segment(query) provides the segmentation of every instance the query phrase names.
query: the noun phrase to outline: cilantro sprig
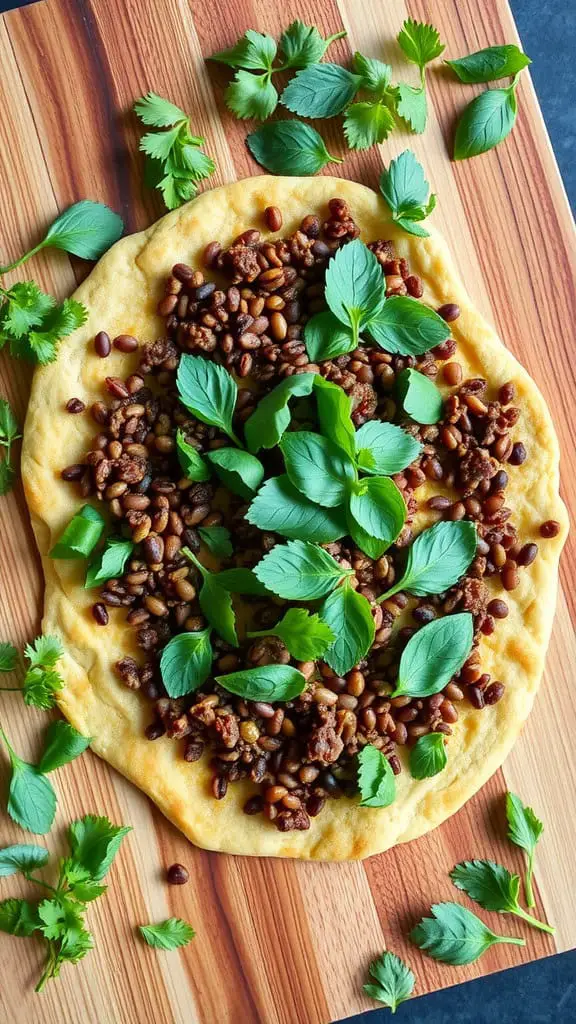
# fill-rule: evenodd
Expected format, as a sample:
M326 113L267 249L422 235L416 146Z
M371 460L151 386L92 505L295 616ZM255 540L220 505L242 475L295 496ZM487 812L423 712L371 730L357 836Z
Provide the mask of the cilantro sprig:
M25 703L44 710L48 710L55 706L56 696L65 683L55 667L65 651L59 638L52 636L40 636L31 644L27 644L23 653L29 664L22 686L0 688L7 692L21 692ZM16 666L17 650L9 644L0 644L0 656L3 650L5 656L0 663L0 671L11 671Z
M5 495L12 489L16 475L11 459L11 446L20 437L18 423L9 402L5 399L0 398L0 446L5 449L4 456L0 463L0 496Z
M58 342L84 324L88 315L86 308L76 300L68 298L59 304L51 295L44 293L34 281L15 283L8 289L0 288L0 349L7 345L12 356L43 365L56 359Z
M0 850L0 875L21 874L28 881L42 888L44 899L23 899L9 898L0 902L0 930L19 937L40 936L46 941L45 966L36 988L39 993L50 979L57 978L64 963L78 963L94 946L93 938L86 927L85 918L88 905L107 891L107 886L100 884L110 868L124 836L131 831L130 827L113 825L107 818L88 815L71 824L68 831L69 857L59 859L57 882L53 885L37 877L36 872L48 864L49 854L43 847L31 845L16 845Z
M426 126L427 117L426 78L426 66L444 52L445 46L441 43L438 31L431 24L419 22L409 18L404 23L397 39L406 59L418 67L420 76L420 84L416 87L400 82L397 87L398 93L397 112L415 133L422 133Z
M140 150L146 154L146 177L149 184L161 191L166 207L171 211L196 196L198 189L198 183L211 175L215 170L216 166L212 158L199 148L204 145L204 138L192 134L189 116L174 104L151 91L134 103L135 113L144 124L162 130L145 134L140 141Z

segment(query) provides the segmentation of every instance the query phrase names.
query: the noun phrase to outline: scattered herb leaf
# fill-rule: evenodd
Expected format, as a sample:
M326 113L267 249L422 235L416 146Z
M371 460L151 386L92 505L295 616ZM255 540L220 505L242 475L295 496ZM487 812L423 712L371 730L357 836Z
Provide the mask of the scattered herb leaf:
M324 661L339 675L345 675L364 657L374 641L375 628L369 602L364 596L358 593L346 582L338 587L326 598L319 611L320 617L330 627L336 639L333 645L325 652Z
M210 470L203 458L194 446L187 442L181 429L178 429L176 436L177 455L180 466L185 477L195 482L206 482L210 477Z
M492 149L508 136L515 124L517 113L516 89L518 81L518 75L509 88L488 90L478 95L466 108L459 121L456 129L454 147L454 160L461 160L482 154Z
M371 744L367 744L358 755L358 785L361 797L360 807L387 807L394 801L396 794L395 778L389 762L380 750Z
M515 75L532 62L515 44L509 44L489 47L458 59L450 60L444 62L452 69L460 80L466 84L484 83Z
M125 566L134 549L134 544L131 540L118 536L111 536L107 538L105 547L92 558L87 570L84 587L89 590L108 580L121 576Z
M243 450L229 447L225 447L206 452L206 459L215 467L217 475L229 490L248 500L254 497L264 478L264 468L259 460L253 455Z
M220 558L227 558L231 556L233 552L230 531L225 527L221 526L201 527L197 528L200 537L211 553Z
M187 945L196 936L193 928L186 922L178 918L170 918L157 925L139 926L139 930L147 945L159 949L170 951Z
M373 102L361 101L351 105L346 109L343 125L345 137L349 148L353 150L363 150L371 147L386 140L396 123L391 110L382 102Z
M398 375L396 382L397 392L405 413L418 423L425 424L435 424L442 418L443 404L443 397L437 386L428 378L417 370L406 368Z
M275 626L263 631L247 633L249 637L267 636L271 635L278 636L283 641L292 657L303 662L320 658L324 655L325 651L334 642L335 637L329 626L323 622L318 614L314 614L303 608L290 608L279 622Z
M306 680L303 674L292 666L277 664L272 664L239 671L225 675L214 677L217 683L230 692L247 700L256 701L279 701L284 702L292 700L302 692L306 685Z
M292 397L303 397L312 394L316 375L306 373L287 377L259 402L255 410L245 423L244 430L247 446L250 452L256 453L262 448L273 448L279 443L291 420L289 402Z
M358 239L354 239L336 252L328 265L325 278L325 298L330 309L339 320L351 329L354 341L358 343L359 334L379 312L384 299L384 281L381 267L373 253Z
M310 500L326 507L335 507L341 505L345 500L348 488L355 477L354 465L337 444L319 434L306 431L300 431L285 434L280 444L286 467L287 474L292 484Z
M390 209L393 221L409 233L427 237L429 233L415 222L426 218L434 208L436 200L434 193L429 196L430 187L425 177L423 168L410 150L406 150L393 160L387 169L382 172L379 185L382 196Z
M549 934L555 934L555 928L536 919L519 905L518 896L520 885L520 876L512 874L503 866L489 860L475 860L457 864L450 873L450 877L457 888L467 893L469 897L486 910L514 914L532 926Z
M422 450L422 446L416 439L396 425L378 420L370 420L355 432L355 442L357 465L362 472L372 475L393 475L405 469L418 457Z
M283 544L278 544L254 567L254 572L259 580L269 591L287 600L315 600L329 593L345 577L352 575L353 569L345 569L325 550L312 543L296 540ZM322 619L332 625L325 615L321 612Z
M199 631L183 633L173 637L164 648L160 661L160 669L164 685L169 696L175 698L183 696L199 688L211 672L213 654L210 638L210 628Z
M282 92L281 102L286 108L299 116L313 118L330 118L342 112L350 103L362 84L362 77L351 72L337 64L324 63L312 65L298 72Z
M405 355L420 355L444 341L450 336L450 327L436 312L418 300L404 296L392 296L386 300L377 316L372 319L367 326L367 330L372 339L389 353Z
M346 521L341 509L335 508L323 508L309 500L295 488L286 475L268 479L253 500L245 517L252 524L262 530L281 534L289 539L322 543L329 543L341 538L347 531Z
M388 951L370 964L369 972L376 984L369 982L363 986L365 992L372 998L389 1007L394 1015L400 1004L411 997L415 984L415 976L405 963L396 955Z
M407 695L420 698L430 696L441 691L447 684L455 673L459 671L471 651L473 640L473 616L469 613L464 612L445 616L435 620L420 629L409 640L401 656L397 686L392 696Z
M506 811L508 826L508 837L510 841L525 851L528 859L525 880L526 899L527 905L531 908L535 906L532 882L536 846L542 834L544 828L543 824L536 816L532 808L525 806L518 796L508 791L506 798Z
M45 848L34 845L20 844L0 849L0 878L18 873L28 876L32 872L45 866L49 858L49 853Z
M94 549L100 538L105 525L104 519L99 512L90 505L85 505L72 518L49 553L49 557L56 559L79 559L88 557Z
M246 142L255 160L271 173L290 176L305 176L314 175L328 163L342 163L341 159L331 156L328 152L322 138L313 127L297 120L278 120L263 125L247 137Z
M447 757L444 737L442 733L430 733L420 737L410 751L409 764L412 777L418 780L435 776L445 768L447 763Z
M421 532L408 549L408 557L404 573L389 590L378 599L379 603L404 589L417 596L422 596L441 593L447 590L459 580L475 557L477 544L477 535L474 522L438 522L433 526Z
M0 672L12 672L16 667L18 653L16 648L10 642L0 642Z
M432 918L423 918L410 934L411 938L415 945L436 959L454 966L469 964L475 961L491 946L498 943L505 943L524 946L525 940L520 938L496 935L474 914L462 906L452 902L445 902L431 906Z
M348 507L351 517L370 537L385 542L386 548L396 540L404 525L407 513L406 506L401 493L392 480L386 477L373 476L362 480L350 494Z
M51 723L48 727L42 756L37 768L40 773L47 774L70 762L82 754L88 747L91 741L91 737L85 737L70 724L60 719Z
M284 56L283 70L302 68L317 63L322 59L331 43L346 36L346 31L341 31L323 39L318 30L315 26L308 26L296 19L285 31L281 36L279 42L279 47Z
M232 424L237 395L237 386L231 374L222 366L198 356L184 354L181 358L177 375L177 385L180 399L186 408L204 423L216 427L226 433L241 448L241 443L234 433Z
M191 134L190 118L176 106L153 92L149 93L134 103L134 110L144 124L164 130L144 135L140 142L140 148L146 155L147 164L146 175L148 182L161 191L167 209L175 209L196 195L198 182L212 174L215 169L215 162L198 148L204 144L204 138Z
M56 663L62 656L64 652L61 642L56 636L39 636L32 645L26 645L24 653L25 657L29 662L29 666L23 682L23 698L25 704L47 710L55 706L55 695L64 687L63 679L55 668Z

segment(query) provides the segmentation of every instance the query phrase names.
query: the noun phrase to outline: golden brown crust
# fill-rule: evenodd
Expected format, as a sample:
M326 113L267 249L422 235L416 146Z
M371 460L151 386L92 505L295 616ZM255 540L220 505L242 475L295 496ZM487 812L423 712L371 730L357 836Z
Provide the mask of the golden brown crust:
M21 471L46 578L44 632L60 634L67 650L61 667L66 683L60 699L61 710L80 731L93 737L92 749L142 789L191 840L201 847L240 854L339 860L365 857L426 833L451 815L482 786L507 756L530 711L540 680L554 613L559 555L567 533L567 514L559 495L559 449L550 414L536 385L470 303L443 240L434 232L428 239L416 239L391 226L382 199L360 184L333 178L276 178L262 175L206 193L141 233L121 240L103 258L74 295L90 309L87 324L61 343L57 362L36 371L25 429ZM123 612L112 609L108 628L96 627L89 611L95 594L82 588L83 564L47 559L48 550L79 504L74 488L60 480L60 469L79 460L94 433L88 417L68 415L63 408L72 395L89 404L101 396L104 375L128 375L137 358L116 352L103 361L94 354L92 339L103 328L112 336L128 332L147 342L162 333L162 323L154 312L166 275L176 261L200 265L202 249L215 237L224 244L250 226L263 227L263 209L273 204L282 210L285 232L293 231L307 212L324 212L328 200L336 194L349 203L364 240L389 237L425 284L424 300L435 308L448 301L459 304L462 316L452 326L465 376L486 376L493 387L513 379L521 412L516 435L525 442L530 457L520 469L512 470L507 494L521 538L538 540L539 523L554 518L562 525L557 538L541 541L539 557L521 576L520 586L506 598L511 613L481 645L483 668L507 684L501 702L480 712L461 705L460 719L448 744L448 767L432 780L414 781L405 770L397 780L397 801L386 809L360 809L353 800L330 800L307 832L280 833L261 816L244 816L241 807L252 787L245 783L233 784L222 802L209 794L209 769L204 761L189 766L182 758L179 743L166 739L148 742L142 733L150 715L144 700L117 681L111 666L121 656L138 654Z

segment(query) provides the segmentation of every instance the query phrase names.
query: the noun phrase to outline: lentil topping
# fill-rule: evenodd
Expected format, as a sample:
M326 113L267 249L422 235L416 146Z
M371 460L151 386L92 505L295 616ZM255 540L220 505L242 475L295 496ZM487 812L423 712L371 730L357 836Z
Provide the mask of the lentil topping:
M264 814L281 831L308 829L328 799L356 793L354 760L365 744L373 744L388 760L395 775L403 769L397 750L432 731L450 735L458 720L458 705L465 701L480 710L501 700L506 684L483 672L478 646L481 635L491 635L509 612L505 599L488 591L487 578L508 592L518 587L520 571L537 558L538 546L519 537L505 496L509 472L516 472L530 453L511 435L519 417L511 381L494 394L484 378L464 379L452 337L420 356L402 356L362 343L351 353L317 363L309 362L302 331L309 317L326 309L323 278L333 253L360 234L346 203L334 197L323 220L310 213L291 236L267 241L255 227L245 231L226 248L214 240L204 252L205 270L175 264L157 310L165 320L165 336L140 347L140 366L129 378L105 377L105 394L84 414L92 416L97 433L82 462L62 469L62 476L83 496L106 502L111 518L136 547L121 575L104 583L92 609L96 625L106 627L112 609L122 609L143 653L140 662L126 656L114 666L123 684L140 692L150 705L149 741L165 735L179 742L187 762L211 756L213 798L224 799L229 783L248 778L256 789L243 808L247 814ZM174 700L165 692L159 668L160 653L174 635L207 627L198 600L200 573L182 551L202 552L200 528L224 526L231 532L232 554L221 560L221 568L252 567L284 537L260 530L246 521L247 502L212 481L196 483L182 476L176 450L176 431L201 455L227 445L224 433L195 419L179 401L175 378L182 353L198 355L226 367L241 383L235 410L235 429L239 432L260 399L286 377L314 372L342 388L352 398L352 419L357 428L373 419L399 423L423 446L415 462L392 478L408 509L404 529L384 555L373 560L348 538L322 545L344 569L352 569L351 585L370 602L376 637L364 660L340 677L324 661L295 662L277 635L240 640L238 648L215 636L213 675L195 692ZM418 598L401 591L376 603L401 575L415 514L424 506L432 518L475 523L478 539L476 555L465 576L445 592ZM420 699L392 695L403 648L417 631L440 616L462 611L474 616L474 645L466 662L440 693ZM281 704L245 700L218 686L213 676L258 666L292 664L304 674L308 685L298 697ZM440 422L431 426L405 421L393 396L397 376L408 367L450 387ZM382 267L388 296L422 297L423 284L387 240L377 240L368 245ZM243 598L251 629L264 632L280 619L288 602L257 595ZM265 213L266 227L275 233L283 227L282 211L271 206ZM102 330L93 341L97 355L106 359L113 346ZM139 343L130 335L119 335L112 343L121 352L133 352ZM449 302L437 312L450 323L461 315L458 306ZM559 525L551 520L540 527L541 537L555 537ZM439 491L422 503L417 492L426 483ZM67 407L74 416L82 412L74 398Z

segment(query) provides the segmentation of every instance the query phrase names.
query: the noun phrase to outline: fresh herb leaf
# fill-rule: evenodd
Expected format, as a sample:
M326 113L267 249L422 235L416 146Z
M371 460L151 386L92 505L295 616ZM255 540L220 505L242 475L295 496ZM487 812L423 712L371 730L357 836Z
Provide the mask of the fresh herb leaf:
M36 906L29 901L21 899L8 898L0 902L0 931L20 937L28 937L40 927Z
M435 194L429 195L429 185L425 177L423 168L410 150L406 150L392 161L387 170L383 171L379 183L381 193L391 212L393 221L409 233L427 237L429 233L415 222L426 218L435 207Z
M400 46L407 60L415 64L421 69L428 63L440 56L446 47L441 43L438 31L431 24L418 22L410 18L405 21L397 38Z
M233 550L230 532L226 527L220 526L214 526L210 527L197 527L201 539L208 548L211 553L218 557L225 558L232 556Z
M148 185L161 191L167 209L176 208L196 195L198 182L212 174L215 169L215 162L198 148L204 144L204 138L192 134L189 117L175 105L154 93L149 93L135 102L134 110L144 124L165 129L159 133L147 133L140 141L140 148L146 155L145 177Z
M30 663L30 668L53 668L64 653L63 647L59 638L51 635L43 635L36 638L32 644L27 644L24 651L25 657Z
M177 375L177 385L180 399L186 408L204 423L218 428L228 435L241 448L241 443L234 433L232 424L237 395L237 385L230 373L222 366L198 356L184 354L181 358Z
M82 754L88 747L91 741L91 737L85 737L66 721L58 720L51 723L48 728L43 753L37 770L43 774L49 773L70 762Z
M11 818L23 828L36 834L46 835L52 826L56 810L56 795L50 781L32 764L23 761L17 757L8 742L4 733L1 733L9 750L12 771L7 809Z
M120 237L124 229L123 220L106 205L88 200L83 200L72 205L59 216L49 228L44 239L37 248L57 248L87 260L98 260Z
M232 568L220 572L216 574L216 578L219 584L230 592L244 595L261 596L269 596L269 591L260 583L253 570L244 568Z
M271 635L278 636L284 643L292 657L303 662L317 659L322 657L328 647L333 644L335 637L329 626L321 620L318 614L313 614L303 608L290 608L279 622L273 627L267 630L247 633L249 637L267 636Z
M476 902L485 909L502 913L512 913L532 926L553 935L556 930L551 926L538 920L523 910L518 901L520 877L512 874L503 866L488 860L475 860L471 862L463 862L455 866L449 874L455 886L464 891Z
M36 283L32 281L15 283L8 292L2 292L5 301L0 309L0 325L3 331L15 339L20 339L29 332L32 328L40 326L43 320L56 304L53 297L42 292Z
M442 593L458 582L475 557L477 545L477 535L475 525L471 522L439 522L430 528L421 532L409 548L406 568L401 578L397 580L393 587L378 599L378 603L401 591L405 590L417 596Z
M262 448L273 448L279 443L291 420L289 402L292 397L303 397L311 394L315 383L315 374L305 373L287 377L259 402L255 410L245 423L244 430L247 446L250 452L256 453Z
M64 685L63 679L56 670L33 668L26 673L22 689L24 702L28 706L33 706L45 710L49 710L55 706L57 694L61 691Z
M362 79L362 88L370 92L380 95L384 95L390 86L392 74L392 67L374 58L366 57L356 50L352 62L354 70Z
M360 662L370 648L374 640L375 629L370 604L364 596L356 592L347 582L336 588L326 599L319 610L320 617L329 626L336 638L334 644L325 652L324 661L339 675L344 675Z
M389 546L386 541L374 537L368 532L353 518L348 509L347 520L348 532L356 547L366 554L373 560L379 559Z
M351 105L346 109L343 125L345 137L349 148L353 150L363 150L385 141L396 124L395 119L390 109L381 102L373 102L361 101Z
M394 801L396 794L395 778L389 762L379 749L368 743L358 754L358 785L361 797L360 807L387 807Z
M338 319L352 330L353 337L357 345L360 331L379 313L384 297L384 280L381 267L373 253L358 238L339 249L330 261L325 275L325 296L327 304Z
M340 322L332 312L328 310L315 315L304 325L304 338L309 359L313 362L318 362L334 358L352 351L356 346L356 341L350 328ZM296 381L307 375L303 374L286 378L287 381Z
M405 355L420 355L447 339L450 335L450 327L434 310L415 299L404 296L392 296L386 300L377 316L372 319L367 326L367 330L373 340L389 353Z
M52 361L56 358L58 341L85 323L87 318L87 311L82 304L72 299L65 299L63 303L57 305L52 296L43 294L33 281L13 285L9 291L0 290L0 294L5 300L0 307L0 348L8 342L11 355L36 363L44 364Z
M411 932L410 936L415 945L436 959L454 966L469 964L478 959L488 948L497 943L505 943L524 946L525 940L520 938L496 935L474 914L462 906L451 901L431 906L432 918L423 918Z
M255 74L245 70L239 70L227 88L224 95L226 105L237 118L242 119L254 118L260 120L265 120L275 111L278 101L278 93L271 81L268 73L261 74Z
M12 672L16 667L18 653L16 648L8 642L0 642L0 671L5 672Z
M282 92L281 103L292 112L304 117L315 118L329 118L341 113L350 103L362 84L362 77L351 72L337 64L324 63L311 65L299 71Z
M317 374L314 386L320 428L324 436L341 448L351 459L355 459L355 432L351 417L352 409L352 400L340 386L329 381Z
M489 47L458 59L444 61L452 69L460 80L466 84L484 83L515 75L531 63L530 59L514 44Z
M160 662L161 676L168 695L173 698L181 697L199 688L211 673L213 653L210 638L211 630L209 628L199 631L182 633L172 638L163 650Z
M406 368L398 375L396 381L397 393L405 413L418 423L425 424L435 424L441 419L443 410L443 397L437 386L428 378L417 370Z
M263 125L247 137L246 143L255 160L271 173L289 176L305 176L314 175L328 163L341 163L341 160L330 155L322 138L312 126L293 119L275 121Z
M249 70L259 70L270 71L278 48L272 36L261 34L249 28L233 47L216 53L207 59L227 65L233 68L243 68Z
M265 531L278 533L290 539L315 542L320 544L333 542L346 534L347 530L346 521L341 509L335 508L324 508L312 502L297 490L286 475L268 479L251 504L245 516L248 522Z
M5 448L4 458L0 463L0 495L5 495L11 490L16 476L15 470L11 463L11 445L19 437L17 421L8 401L0 398L0 446Z
M287 600L314 600L328 594L345 577L352 575L353 569L344 569L328 552L312 543L295 540L284 545L278 544L254 567L254 572L259 580L269 591ZM331 627L331 623L322 612L321 616Z
M322 59L331 43L346 36L345 31L333 34L324 40L315 26L307 26L298 20L294 20L281 36L279 42L279 47L284 57L282 70L301 68L317 63Z
M280 444L286 467L287 474L292 484L302 493L312 501L327 507L335 507L341 505L345 499L349 485L355 478L354 465L338 445L321 435L306 431L285 434Z
M264 478L264 468L259 460L253 455L239 449L225 447L206 452L206 459L215 467L217 474L225 486L234 493L248 500L254 497Z
M0 496L4 496L12 490L16 478L16 474L14 469L6 457L0 462Z
M93 557L88 567L84 587L90 589L108 580L121 576L125 566L134 549L134 544L131 540L117 536L109 536L106 542L106 546Z
M78 559L88 557L98 542L105 526L105 521L99 512L90 505L85 505L72 518L49 553L49 557L56 559Z
M49 858L49 853L45 848L34 845L20 844L0 849L0 877L20 873L26 876L45 866Z
M355 442L357 466L362 472L372 475L383 475L390 476L401 472L417 459L422 450L422 446L416 439L396 425L378 420L370 420L355 432Z
M133 829L129 826L117 826L113 824L105 817L97 817L90 814L70 824L68 832L68 837L73 858L76 864L84 868L92 880L101 881L109 871L123 839Z
M426 94L423 87L414 87L405 83L399 83L397 87L398 93L397 114L405 120L414 133L420 134L424 132L427 120L427 101Z
M509 88L487 90L479 95L468 105L459 121L456 129L454 147L454 160L460 160L479 155L495 147L509 135L516 121L517 111L516 89L518 77L517 76Z
M235 615L229 591L222 586L218 579L218 574L214 574L205 568L191 551L187 548L183 548L182 552L195 566L202 576L203 582L199 597L200 608L210 624L222 637L225 641L235 647L239 646L235 624Z
M247 700L256 701L279 701L284 702L295 699L305 688L306 680L303 674L292 666L279 664L264 665L220 676L215 677L216 682L228 691Z
M527 855L527 867L525 879L526 901L528 906L532 908L535 904L532 882L536 846L542 834L544 826L530 807L525 806L518 796L508 791L506 798L506 811L508 826L508 837L510 841L525 851Z
M195 936L193 928L186 922L178 918L171 918L157 925L140 926L139 930L146 943L151 947L169 951L188 945Z
M206 482L210 477L210 470L205 461L195 447L187 442L181 429L177 429L176 440L177 455L180 467L185 477L195 482Z
M170 127L181 121L186 119L186 113L169 101L150 91L146 96L136 101L134 105L135 112L139 118L145 125L157 127Z
M430 696L443 690L454 674L458 672L470 653L473 641L473 618L470 613L464 612L442 617L431 622L420 629L409 640L401 656L397 686L392 696L408 695L419 698Z
M396 955L387 951L371 963L369 970L370 975L375 979L376 984L368 983L363 986L364 990L369 996L390 1008L393 1015L401 1003L410 998L415 987L415 976L405 963Z
M430 733L420 737L410 751L409 764L412 777L418 780L435 776L446 767L447 759L444 736L440 733Z
M395 541L404 526L407 512L405 503L401 493L392 480L386 477L375 477L364 478L349 494L348 508L352 519L371 537L385 542L387 548Z

